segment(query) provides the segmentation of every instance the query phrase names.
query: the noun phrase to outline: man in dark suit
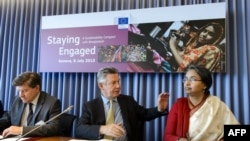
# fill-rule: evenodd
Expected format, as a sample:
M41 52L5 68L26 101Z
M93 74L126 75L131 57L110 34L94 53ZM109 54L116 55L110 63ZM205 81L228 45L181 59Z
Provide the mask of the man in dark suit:
M76 138L89 139L93 139L95 140L104 138L107 136L112 137L113 140L120 140L137 141L142 140L138 130L138 124L144 121L148 121L167 114L166 110L168 105L169 93L161 93L158 97L158 107L148 108L148 109L141 106L135 101L133 97L121 94L120 93L120 80L117 68L110 67L106 67L100 69L97 75L98 86L102 92L101 96L93 100L88 102L83 105L83 112L81 117L80 117L76 126L76 132L75 134ZM112 99L112 106L114 113L114 123L106 124L106 117L108 116L109 106Z
M10 109L8 113L7 123L8 127L3 131L2 136L6 137L14 135L23 135L55 116L61 112L61 102L57 98L50 95L46 93L41 91L41 81L40 77L37 73L29 72L25 72L18 76L14 79L12 84L16 87L19 94L14 100ZM26 135L29 137L36 136L52 136L59 135L59 118L58 118L44 125L32 132Z
M2 106L2 101L0 101L0 118L1 118L4 112L3 105Z
M4 115L4 109L2 103L2 101L0 101L0 132L2 132L3 131L5 126L2 122L3 121L5 121L5 119L1 117Z

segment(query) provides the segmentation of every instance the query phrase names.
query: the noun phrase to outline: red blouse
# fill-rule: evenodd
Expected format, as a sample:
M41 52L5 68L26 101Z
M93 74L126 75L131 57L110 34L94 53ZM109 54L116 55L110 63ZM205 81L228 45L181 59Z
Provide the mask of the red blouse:
M183 138L187 138L187 134L189 126L190 110L189 106L188 105L188 99L186 98L179 98L177 101L172 107L168 115L168 117L166 121L166 126L164 136L164 141L175 141L179 138L181 137Z

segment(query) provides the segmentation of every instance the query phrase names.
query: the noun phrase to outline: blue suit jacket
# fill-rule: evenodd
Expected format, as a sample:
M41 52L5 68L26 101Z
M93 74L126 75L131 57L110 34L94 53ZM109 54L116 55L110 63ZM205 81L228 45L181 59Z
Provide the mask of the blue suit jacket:
M142 140L140 134L138 133L143 131L138 131L138 123L151 120L166 114L166 112L162 113L161 113L157 111L157 107L147 109L141 106L135 101L133 97L121 94L117 98L120 107L123 120L125 128L127 133L127 137L129 141L135 141ZM89 139L99 139L104 137L99 135L99 129L101 125L105 125L105 113L102 98L100 97L88 102L83 105L83 113L81 117L79 119L76 128L76 132L75 134L76 138Z
M36 127L35 124L40 121L44 121L45 122L55 116L61 112L61 102L55 97L51 96L44 92L41 92L39 97L38 100L37 104L31 123L31 125L35 125L33 126L27 126L23 127L23 134L27 133L28 132ZM10 110L9 112L8 119L9 126L13 125L18 126L20 126L22 117L22 114L25 109L25 103L23 103L21 99L17 96L14 100ZM28 135L26 136L53 136L58 135L60 134L59 130L59 126L60 118L58 118L54 120L45 125L44 125Z

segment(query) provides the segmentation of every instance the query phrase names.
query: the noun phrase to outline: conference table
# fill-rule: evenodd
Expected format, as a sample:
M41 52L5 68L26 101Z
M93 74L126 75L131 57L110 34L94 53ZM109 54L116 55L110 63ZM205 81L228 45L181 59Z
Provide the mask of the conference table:
M18 139L18 140L19 141L90 141L92 140L77 139L72 138L70 137L54 136L52 137L37 137L21 138L19 140L18 137L12 137L4 139L1 140L6 141L17 141L17 140ZM106 139L100 139L102 140L98 140L101 141L111 141Z
M71 141L75 140L69 137L64 137L56 136L54 137L33 137L25 139L22 139L22 141L68 141L73 140Z
M53 136L55 137L26 137L22 138L16 137L11 137L2 139L2 137L0 140L7 141L68 141L73 140L71 141L75 140L69 137Z

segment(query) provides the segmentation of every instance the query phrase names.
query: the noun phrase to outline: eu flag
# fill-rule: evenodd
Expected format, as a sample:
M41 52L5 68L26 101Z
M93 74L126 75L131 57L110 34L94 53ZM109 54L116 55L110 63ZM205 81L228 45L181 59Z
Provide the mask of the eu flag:
M122 17L124 18L119 18L118 21L118 25L127 24L128 24L128 17Z

